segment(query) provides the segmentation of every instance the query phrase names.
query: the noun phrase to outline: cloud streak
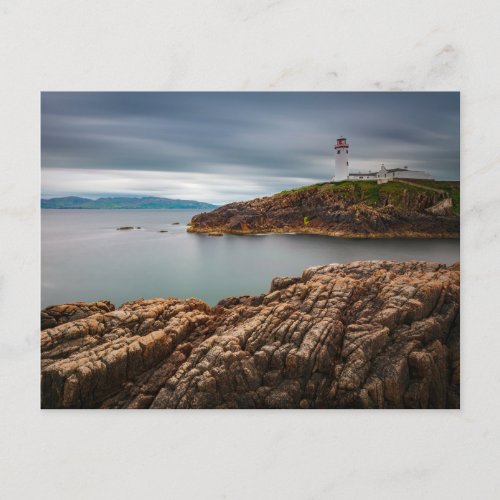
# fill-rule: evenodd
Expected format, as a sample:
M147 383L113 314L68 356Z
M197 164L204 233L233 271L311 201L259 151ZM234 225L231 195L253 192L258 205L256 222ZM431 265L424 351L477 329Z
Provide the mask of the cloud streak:
M182 196L218 203L259 196L307 182L327 180L333 175L334 159L332 147L337 136L346 135L351 143L350 159L354 170L376 169L383 161L388 167L405 165L430 171L437 179L459 179L459 93L332 93L326 92L212 93L208 92L72 93L42 93L42 194L150 194L160 191L162 196Z
M94 198L113 195L117 193L133 196L154 196L202 201L216 204L221 203L228 203L235 200L245 200L254 198L258 192L262 196L269 195L281 190L293 188L314 182L313 178L266 177L264 182L260 176L245 176L245 182L241 182L241 178L235 176L209 173L197 173L104 169L78 169L46 168L42 177L42 192L45 197L54 197L70 195L82 195Z

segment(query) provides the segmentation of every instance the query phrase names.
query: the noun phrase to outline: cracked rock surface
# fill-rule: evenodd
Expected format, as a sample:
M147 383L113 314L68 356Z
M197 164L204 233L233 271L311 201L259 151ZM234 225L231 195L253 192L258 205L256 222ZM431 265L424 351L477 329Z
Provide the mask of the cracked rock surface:
M109 303L104 307L88 306L86 317L58 316L69 320L41 331L42 408L458 408L460 376L459 325L459 267L427 262L362 261L343 265L333 264L305 270L301 277L274 278L268 294L226 298L213 309L198 299L141 299L124 304L115 311ZM70 304L57 306L61 311L72 310Z
M75 320L84 318L99 312L109 312L115 309L114 305L107 301L99 301L97 302L77 302L66 304L51 306L44 309L41 313L41 328L42 330Z

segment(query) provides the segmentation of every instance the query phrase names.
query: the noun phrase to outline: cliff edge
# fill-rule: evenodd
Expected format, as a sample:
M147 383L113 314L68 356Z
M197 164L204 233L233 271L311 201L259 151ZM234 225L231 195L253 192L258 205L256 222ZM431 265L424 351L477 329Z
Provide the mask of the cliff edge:
M295 233L318 234L340 237L383 238L399 237L412 238L458 238L460 230L459 209L459 182L431 181L395 181L379 185L373 181L346 181L338 183L324 183L279 193L275 195L244 202L230 203L210 212L197 215L191 220L188 232L245 234L260 233Z
M59 324L41 332L41 403L43 408L458 408L460 376L459 331L459 267L427 262L364 261L342 265L334 264L305 270L301 277L274 278L269 293L257 296L229 297L212 308L197 299L141 299L127 303L115 310L106 302L84 307L59 306L59 311L80 311L88 316Z

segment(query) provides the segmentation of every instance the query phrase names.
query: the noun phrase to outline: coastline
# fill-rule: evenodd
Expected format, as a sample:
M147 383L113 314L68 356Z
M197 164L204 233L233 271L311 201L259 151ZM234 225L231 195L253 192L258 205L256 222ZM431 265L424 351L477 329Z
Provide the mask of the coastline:
M338 183L324 183L303 187L269 196L246 201L230 203L208 212L204 212L193 217L188 228L188 232L238 234L290 232L300 234L319 234L332 237L364 239L371 238L388 238L427 239L431 238L460 239L460 207L459 182L432 181L433 188L422 182L394 182L380 185L373 181L346 181Z
M223 227L208 227L199 228L188 225L186 232L202 234L216 233L245 236L245 235L286 234L300 234L326 236L339 238L354 239L452 239L460 239L460 233L450 233L448 232L438 233L407 231L387 231L383 233L371 233L367 234L350 231L332 231L320 229L299 227L291 227L268 229L261 228L244 230L232 229L230 230Z
M459 346L460 264L447 265L424 261L401 262L378 260L325 265L306 269L300 277L277 277L272 280L269 292L254 296L227 297L213 307L198 299L136 299L117 308L108 302L61 304L42 311L46 327L41 334L42 375L42 408L459 408L460 356Z

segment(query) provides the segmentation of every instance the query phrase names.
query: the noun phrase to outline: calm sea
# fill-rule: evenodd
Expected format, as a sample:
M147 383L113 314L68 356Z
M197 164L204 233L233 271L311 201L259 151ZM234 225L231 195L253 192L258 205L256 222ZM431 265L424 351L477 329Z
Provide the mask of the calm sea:
M276 276L299 276L306 267L336 262L340 263L354 260L391 259L398 260L419 259L450 263L459 261L459 242L454 240L360 240L301 235L267 235L210 237L202 234L188 234L185 226L198 211L188 210L42 210L42 307L66 302L108 299L117 306L126 301L142 297L197 297L213 305L223 298L232 295L257 294L268 291L271 279ZM119 226L141 226L141 230L117 231Z

